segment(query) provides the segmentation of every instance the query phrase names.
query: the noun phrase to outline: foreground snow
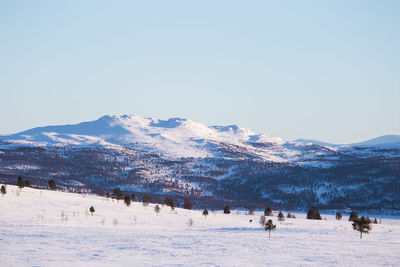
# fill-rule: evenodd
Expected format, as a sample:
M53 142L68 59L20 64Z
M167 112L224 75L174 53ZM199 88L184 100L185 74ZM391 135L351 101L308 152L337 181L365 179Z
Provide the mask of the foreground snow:
M154 205L144 206L139 203L133 203L127 208L123 203L100 197L25 188L21 191L14 186L7 186L7 194L0 198L0 257L2 266L75 266L89 265L93 266L184 265L249 266L316 265L337 265L341 266L358 265L400 265L400 221L395 218L383 218L381 224L374 225L370 234L359 240L359 233L353 230L346 217L337 222L332 215L322 215L327 220L317 221L306 220L305 215L296 213L296 219L287 219L282 223L277 222L276 215L272 218L277 225L277 230L272 233L269 239L266 231L259 227L258 222L261 212L251 216L242 211L226 215L219 211L204 218L200 211L177 209L173 211L164 205L158 217L154 211ZM88 210L92 204L96 210L93 217ZM193 227L188 226L189 219L193 220Z

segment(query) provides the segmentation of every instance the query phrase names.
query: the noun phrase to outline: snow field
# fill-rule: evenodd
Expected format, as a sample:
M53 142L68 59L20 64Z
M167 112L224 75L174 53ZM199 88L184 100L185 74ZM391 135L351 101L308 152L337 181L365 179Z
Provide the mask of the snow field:
M400 221L395 218L382 218L382 224L373 224L371 233L360 240L358 232L354 231L346 216L340 221L336 221L333 215L321 215L326 220L318 221L305 220L305 214L295 213L296 219L286 219L282 223L277 221L276 213L271 218L277 226L268 239L268 234L258 223L262 211L256 211L254 215L246 215L244 211L233 211L228 215L218 211L213 214L210 209L207 218L202 217L202 210L191 211L177 208L173 210L166 206L159 205L162 209L158 216L154 211L155 203L144 207L140 202L132 202L128 208L123 202L96 196L26 188L20 190L15 186L7 185L7 194L0 198L0 252L1 266L151 266L170 265L213 266L319 266L321 265L338 266L362 265L373 266L400 266ZM89 211L90 205L96 209L92 216ZM189 228L189 219L195 223Z

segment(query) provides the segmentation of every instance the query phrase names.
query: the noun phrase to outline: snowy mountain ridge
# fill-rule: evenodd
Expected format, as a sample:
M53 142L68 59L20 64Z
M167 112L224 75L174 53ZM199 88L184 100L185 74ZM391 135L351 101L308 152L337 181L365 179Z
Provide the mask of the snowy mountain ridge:
M288 160L294 154L281 146L289 143L278 137L271 137L264 134L257 134L249 129L240 127L236 125L222 126L206 126L188 119L176 118L165 120L150 118L145 118L135 115L110 116L106 115L95 121L86 122L70 125L40 127L7 136L1 136L0 140L5 140L9 143L38 146L63 146L67 145L76 146L92 146L96 145L110 147L117 145L140 145L142 148L167 154L173 157L208 157L213 156L212 148L217 142L235 146L242 147L268 160L279 161ZM284 153L286 157L280 157L253 147L253 143L267 143L281 148L280 153Z
M132 115L104 116L97 120L70 125L39 127L16 134L0 137L0 178L3 182L14 183L19 174L40 188L46 187L49 178L55 179L59 186L67 190L89 190L93 192L100 189L109 192L118 187L127 192L138 194L151 194L158 197L168 194L182 199L189 196L199 202L217 203L229 201L238 205L262 206L267 202L276 207L304 209L312 205L327 208L338 208L357 207L361 209L386 210L400 210L400 148L379 146L326 146L307 143L285 141L281 138L258 134L248 129L234 125L226 126L208 126L186 119L176 118L161 120Z

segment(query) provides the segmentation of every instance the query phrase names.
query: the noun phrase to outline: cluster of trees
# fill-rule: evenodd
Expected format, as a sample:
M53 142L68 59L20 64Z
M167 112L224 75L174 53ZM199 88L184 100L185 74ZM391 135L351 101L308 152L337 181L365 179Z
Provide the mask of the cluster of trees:
M17 183L18 187L21 189L25 187L30 187L31 185L31 184L29 180L25 180L20 176L18 176Z

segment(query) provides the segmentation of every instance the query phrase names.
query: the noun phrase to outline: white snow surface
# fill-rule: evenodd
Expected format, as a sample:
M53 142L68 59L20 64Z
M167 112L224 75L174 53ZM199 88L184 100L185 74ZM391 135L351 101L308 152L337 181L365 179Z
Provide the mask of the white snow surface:
M297 219L287 219L281 223L277 221L276 212L271 218L277 226L269 239L267 232L257 224L262 211L258 211L253 215L246 215L244 211L233 211L228 215L218 211L205 218L200 210L171 209L162 205L159 216L154 211L154 204L144 207L140 202L133 202L128 208L123 202L96 196L25 188L21 190L14 186L7 185L7 194L0 198L0 252L1 266L244 266L400 266L400 222L398 218L383 218L381 224L373 224L371 232L360 240L358 232L354 231L346 216L340 221L335 220L333 215L321 215L325 219L320 221L305 220L305 214L295 213ZM89 211L90 205L96 209L92 216ZM190 219L194 220L191 228L188 224Z

